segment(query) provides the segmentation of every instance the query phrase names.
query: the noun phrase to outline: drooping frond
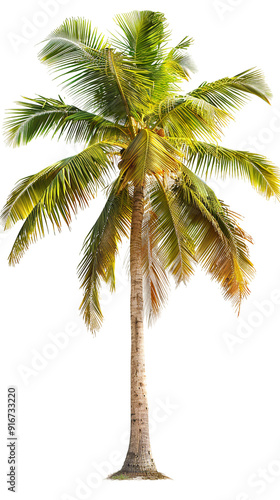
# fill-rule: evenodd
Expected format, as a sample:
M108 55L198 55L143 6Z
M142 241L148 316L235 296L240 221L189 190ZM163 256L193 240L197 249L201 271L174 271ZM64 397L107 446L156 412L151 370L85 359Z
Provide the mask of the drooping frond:
M280 197L280 174L279 169L270 162L263 156L245 151L236 151L212 144L197 142L192 142L187 148L186 160L191 169L198 174L204 176L206 179L213 175L225 179L228 175L234 178L248 180L256 191L268 198L272 196Z
M151 208L154 213L157 220L153 228L153 240L160 253L163 266L173 277L177 285L182 282L186 283L193 274L193 268L195 261L195 248L192 239L187 230L180 216L180 207L168 187L163 185L159 177L152 185L149 196L150 200Z
M77 19L67 19L60 27L50 34L46 44L39 54L40 60L56 70L59 76L64 78L63 82L64 88L86 108L118 122L125 121L131 115L137 116L145 105L143 98L150 85L148 80L141 71L137 68L132 60L119 53L114 52L103 38L97 34L97 30L92 30L89 22L77 17Z
M169 285L169 281L164 266L164 256L156 240L156 230L158 222L157 216L151 207L149 198L147 198L145 205L144 216L142 230L142 266L144 293L144 303L145 315L150 325L158 316L162 307L166 304L168 295Z
M95 331L99 329L102 323L103 317L100 302L100 291L101 281L107 282L111 282L111 290L114 290L115 284L114 269L115 259L118 249L118 245L124 236L128 236L131 220L132 205L128 187L119 192L119 178L114 183L106 203L101 213L96 222L86 237L82 250L83 256L78 268L78 273L84 293L83 299L80 307L86 324L91 331Z
M131 181L137 184L143 182L146 175L150 175L174 172L178 169L178 158L176 158L177 151L166 141L158 135L147 129L142 129L126 149L119 164L119 167L123 175L123 184Z
M158 106L154 129L158 127L162 127L169 138L186 137L190 140L197 140L203 138L207 140L219 139L222 127L227 124L229 118L228 114L224 111L216 108L207 102L189 95L185 97L177 98L169 98L164 101Z
M76 214L79 208L85 208L93 197L94 198L98 187L104 186L109 177L111 166L102 148L95 145L88 148L78 155L67 158L36 174L23 179L12 192L2 212L2 219L7 228L21 219L26 219L16 239L9 257L9 263L13 265L18 262L28 248L30 244L43 237L49 230L49 222L53 229L61 230L63 220L69 226L72 219L72 214Z
M198 261L209 275L221 285L225 299L231 299L235 308L239 311L241 300L249 294L248 284L254 274L254 268L249 259L249 254L246 242L252 239L242 230L237 221L239 217L227 207L222 201L217 199L213 191L190 170L184 167L181 175L177 180L172 189L179 205L182 221L186 225L188 233L193 240L196 250L195 254Z
M36 174L31 175L19 181L8 197L7 201L1 212L1 220L7 229L20 220L25 219L49 189L48 200L55 196L64 198L68 190L70 195L76 193L77 198L77 202L82 204L94 196L98 187L102 187L108 178L109 172L111 168L111 164L108 160L104 146L97 144L88 148L76 155L60 161L44 169Z
M117 125L101 116L91 113L83 111L74 106L68 105L60 98L59 100L37 96L39 97L31 99L25 97L26 101L18 101L19 108L9 110L8 117L5 121L4 129L8 143L14 146L18 146L26 144L34 138L47 135L50 131L60 139L63 135L67 141L71 141L88 143L96 134L99 137L109 134L121 137L125 137L127 133L124 127Z
M269 99L272 97L271 92L265 81L264 77L261 71L256 69L250 69L232 77L228 77L215 81L211 83L205 82L196 89L189 93L190 95L203 100L220 109L228 111L232 109L239 109L247 100L250 94L257 96L269 103Z

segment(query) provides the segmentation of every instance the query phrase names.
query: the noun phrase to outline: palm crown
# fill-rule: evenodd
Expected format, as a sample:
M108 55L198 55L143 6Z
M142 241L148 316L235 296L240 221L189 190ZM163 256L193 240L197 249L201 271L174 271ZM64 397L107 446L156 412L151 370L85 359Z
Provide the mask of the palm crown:
M279 197L279 178L275 167L265 157L247 152L230 150L218 145L222 130L237 109L243 105L251 93L268 102L270 92L260 71L254 69L210 83L205 82L196 89L184 94L180 89L181 82L189 80L192 65L187 52L192 40L186 36L174 49L168 47L170 33L163 14L143 10L115 17L120 32L108 41L84 19L68 19L48 37L39 55L40 60L55 71L75 104L66 104L62 98L54 99L39 96L19 102L19 107L10 111L5 124L7 141L14 146L26 144L34 138L51 133L56 137L84 143L85 149L19 181L10 195L2 212L2 218L7 229L21 219L25 220L15 241L9 257L10 264L17 263L32 242L43 236L49 227L60 230L63 222L70 225L73 214L87 206L99 188L107 188L108 200L85 240L82 259L78 271L84 293L81 307L86 324L94 331L100 327L102 319L99 297L101 282L107 282L113 292L115 285L115 260L120 241L130 234L134 188L140 184L144 190L144 213L141 234L141 263L145 289L145 306L148 319L152 320L159 312L167 297L169 275L174 277L176 284L188 281L197 262L221 285L225 298L231 298L236 309L248 291L248 283L255 270L248 256L247 242L251 239L239 226L237 217L202 179L213 174L247 179L260 194Z

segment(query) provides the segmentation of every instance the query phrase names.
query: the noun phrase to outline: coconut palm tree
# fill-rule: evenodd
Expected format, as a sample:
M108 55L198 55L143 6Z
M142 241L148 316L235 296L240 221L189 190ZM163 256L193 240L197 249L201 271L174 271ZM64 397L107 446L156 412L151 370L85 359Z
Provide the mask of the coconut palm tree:
M260 71L253 69L209 83L205 82L193 91L186 88L193 68L188 52L192 40L186 37L173 48L169 47L170 32L164 14L148 11L134 11L116 17L117 33L107 40L83 18L68 19L47 37L38 58L53 70L75 104L68 104L60 97L55 99L38 96L18 102L18 107L10 111L5 123L7 142L14 146L24 145L33 139L51 133L53 137L71 142L82 142L85 149L19 181L1 212L5 230L24 219L9 256L9 264L16 265L31 244L51 229L60 231L64 224L70 226L73 215L90 204L99 189L106 189L107 202L84 241L83 256L78 268L83 294L81 309L86 325L94 333L100 328L103 320L100 301L100 288L103 282L115 291L115 260L121 240L130 236L131 316L131 431L129 447L123 468L111 478L165 478L157 470L151 453L145 372L143 324L145 316L150 324L158 315L167 298L170 276L177 284L189 282L197 263L220 285L225 298L231 300L238 311L243 298L249 294L248 284L255 271L249 257L247 244L252 239L240 228L238 216L223 202L204 181L212 175L245 179L265 198L280 197L278 170L265 157L245 151L234 151L218 145L223 128L251 94L269 102L270 92Z

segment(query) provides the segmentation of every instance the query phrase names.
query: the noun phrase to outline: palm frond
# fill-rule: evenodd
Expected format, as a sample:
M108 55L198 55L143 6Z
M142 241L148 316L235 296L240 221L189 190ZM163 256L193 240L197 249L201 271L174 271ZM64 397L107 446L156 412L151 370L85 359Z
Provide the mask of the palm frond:
M152 185L150 192L150 200L151 208L157 218L157 222L153 229L153 240L160 253L163 266L173 277L177 285L182 282L186 283L194 273L193 267L195 263L195 248L191 237L183 224L180 215L180 207L172 193L167 187L162 184L161 180L158 177Z
M127 135L126 129L120 125L117 125L101 116L81 110L75 106L68 105L60 98L59 100L46 98L41 96L32 99L28 98L24 101L18 101L17 103L20 107L8 111L8 116L5 121L4 128L6 137L8 144L15 146L25 145L35 138L41 136L46 136L50 131L59 138L65 135L66 141L74 141L88 143L94 135L101 137L107 134L123 137Z
M175 76L177 75L180 79L184 79L188 81L190 78L190 72L196 72L196 67L190 56L187 52L190 46L193 42L193 39L189 37L185 37L183 40L172 49L171 49L166 58L165 62L167 71L168 70Z
M129 136L129 129L126 127L116 123L116 124L107 119L106 119L99 115L95 115L91 113L80 111L66 118L61 124L57 130L59 134L59 138L65 136L67 142L82 142L89 145L94 143L107 142L122 142L127 143Z
M239 216L230 210L222 201L217 199L214 193L206 184L187 168L183 167L181 176L177 180L172 189L176 199L181 209L181 217L196 248L196 256L197 260L211 277L220 284L226 299L231 299L235 308L239 311L242 299L248 295L249 291L248 285L254 274L254 268L249 258L248 248L246 242L252 242L251 237L239 227L238 220Z
M177 151L166 141L158 135L147 129L144 129L139 131L139 132L135 138L126 149L119 164L119 167L123 175L123 185L131 181L135 183L142 183L146 175L150 175L174 172L178 169L178 158L176 158Z
M83 257L78 267L78 273L84 293L83 299L80 307L86 324L90 330L94 332L100 328L103 318L100 302L100 291L101 281L111 284L111 290L114 290L115 284L115 276L114 272L115 258L118 250L118 246L123 237L128 237L131 220L132 205L130 196L127 186L119 193L119 178L113 184L111 191L104 207L99 217L85 239L82 250Z
M90 198L94 197L98 187L104 186L109 177L109 173L112 167L106 153L108 150L106 145L96 144L89 147L77 155L64 159L46 168L36 174L31 175L20 180L10 194L5 205L2 210L1 215L1 220L7 229L17 222L27 217L38 202L54 199L61 195L62 200L67 193L67 190L70 195L73 189L73 194L77 196L77 202L83 206ZM61 189L58 188L61 183ZM78 199L80 191L80 200Z
M18 234L9 257L9 262L12 266L17 263L32 243L43 237L49 230L48 222L55 229L61 230L63 221L69 226L72 219L72 214L76 214L78 210L86 207L91 199L95 197L97 188L105 185L109 178L109 174L112 166L102 148L95 145L88 148L78 155L64 159L36 174L28 177L19 182L9 197L1 215L7 229L19 220L26 219Z
M195 72L195 67L187 51L188 47L192 43L192 39L185 37L177 46L169 50L161 63L157 65L153 65L153 73L152 77L153 81L153 90L151 96L153 107L151 107L151 115L156 107L168 98L172 98L180 92L180 83L184 80L189 80L190 76L190 71Z
M50 34L46 44L39 54L40 60L56 70L59 76L64 78L63 85L70 95L77 99L86 110L91 110L103 116L124 124L129 113L137 115L145 105L145 96L150 84L147 78L135 65L131 59L113 51L103 37L97 34L97 30L92 30L90 22L78 18L76 19L67 19L60 27Z
M126 54L134 60L137 66L145 68L148 72L152 73L154 67L161 61L164 56L166 45L170 36L170 31L167 30L168 25L163 13L144 10L146 11L134 11L115 16L115 21L121 29L121 34L113 38L112 42L115 47Z
M203 176L207 179L213 175L223 179L228 176L249 181L254 189L260 194L264 195L267 199L273 196L280 198L280 174L279 169L270 162L263 156L245 151L236 151L212 144L197 142L192 142L187 147L186 160L190 168L196 173Z
M144 291L144 311L150 325L158 317L162 307L166 304L168 296L169 282L164 266L164 257L156 239L156 230L158 223L158 219L150 204L149 198L147 198L145 205L144 216L142 230L142 267Z
M153 87L151 90L151 99L153 103L158 102L165 98L168 94L173 93L178 89L177 83L183 79L189 79L189 71L194 71L194 65L191 60L190 56L186 52L193 40L186 36L178 45L170 50L167 46L171 33L164 15L161 12L144 11L134 11L124 14L116 16L115 20L122 32L112 39L113 47L132 58L137 66L137 67L146 71L149 78L153 83Z
M268 102L272 95L261 71L253 68L243 72L233 77L228 77L215 81L211 83L205 82L198 88L189 93L194 97L204 100L210 104L218 108L229 112L233 109L239 109L248 99L250 94L255 95Z
M203 137L207 140L219 139L222 127L228 123L229 115L224 111L216 108L207 102L192 96L188 95L180 98L168 98L159 105L157 111L157 116L155 120L154 130L158 127L164 128L165 134L169 138L186 137L190 140L198 140Z

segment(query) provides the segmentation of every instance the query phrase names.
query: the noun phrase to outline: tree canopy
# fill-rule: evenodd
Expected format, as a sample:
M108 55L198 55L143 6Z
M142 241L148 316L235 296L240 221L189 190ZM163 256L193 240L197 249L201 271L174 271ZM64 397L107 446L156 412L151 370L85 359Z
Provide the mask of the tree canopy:
M20 180L12 191L2 212L2 220L6 229L23 220L9 257L10 265L17 264L29 246L51 230L60 231L64 223L70 226L73 215L87 206L101 188L106 190L108 196L104 207L84 241L78 273L84 294L81 309L86 323L92 331L99 329L103 319L99 295L103 281L115 290L115 261L121 239L130 235L133 191L138 184L144 185L145 195L144 218L142 230L142 264L145 292L145 309L148 320L152 321L166 302L170 276L179 284L188 282L198 263L220 285L225 298L231 299L238 311L242 298L248 295L248 285L254 274L254 268L249 258L248 243L252 240L239 225L239 218L205 183L210 176L231 177L248 181L257 192L267 198L280 196L278 169L263 156L245 151L236 151L219 145L225 127L252 94L269 103L271 93L260 70L252 68L235 76L202 83L196 90L182 91L182 84L189 81L194 66L189 55L189 47L194 41L187 36L174 47L170 47L170 31L163 13L147 11L135 11L116 16L117 32L108 39L92 28L90 22L81 18L67 19L47 37L39 54L40 61L48 66L70 100L68 104L61 97L49 98L40 95L17 102L17 107L9 111L5 124L6 142L13 146L25 145L37 137L47 135L70 142L78 142L84 145L84 151L58 162Z

